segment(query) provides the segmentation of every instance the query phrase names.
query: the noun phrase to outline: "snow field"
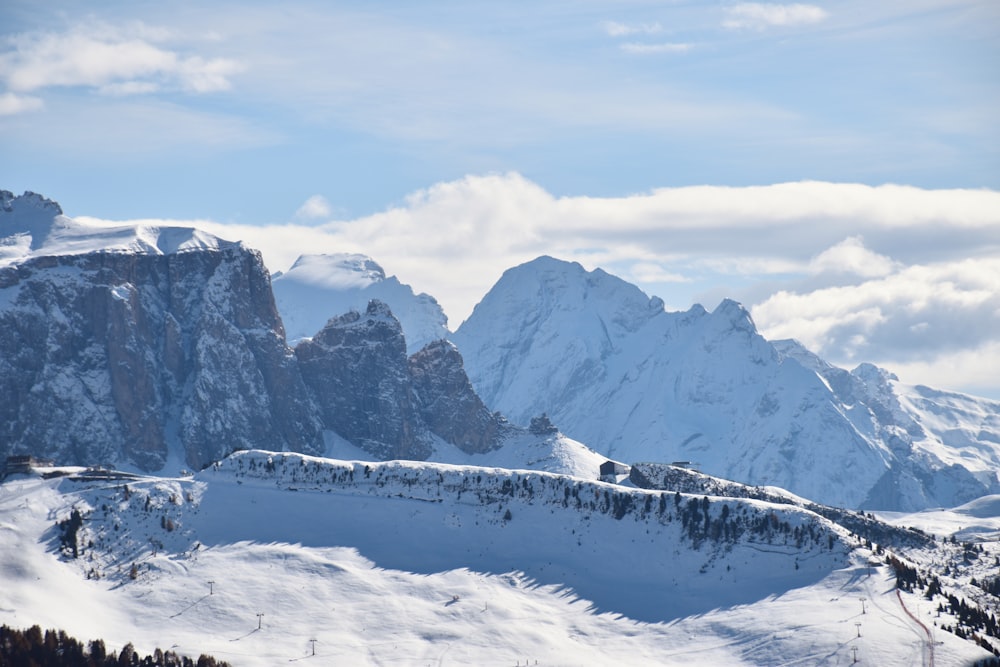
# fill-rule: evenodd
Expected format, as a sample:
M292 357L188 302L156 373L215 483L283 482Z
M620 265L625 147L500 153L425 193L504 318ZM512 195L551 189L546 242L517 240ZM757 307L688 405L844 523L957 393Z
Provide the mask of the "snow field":
M774 513L784 521L814 522L836 537L833 551L822 542L800 549L784 544L779 530L769 540L748 534L726 547L688 537L669 497L670 521L632 510L621 515L562 502L568 488L583 496L596 492L658 498L660 494L542 473L414 463L352 463L286 454L243 452L189 479L145 478L124 483L17 478L0 486L0 561L5 586L0 591L0 623L59 627L82 638L104 637L110 648L132 641L141 652L158 646L195 656L204 652L237 665L271 665L307 659L319 664L385 665L464 664L491 665L842 665L851 664L853 647L868 664L911 666L923 660L919 628L898 608L889 567L867 569L864 549L849 553L838 530L806 511L754 501L724 500L735 515L743 505L748 515ZM74 562L58 559L55 525L75 507L91 511L80 534L96 544ZM943 633L935 664L955 664L984 654L950 634ZM102 579L86 580L88 568L102 569ZM710 514L720 511L723 499L709 499ZM174 522L174 530L163 529L164 516ZM132 562L137 564L137 578L127 576ZM862 615L860 597L867 597L867 614Z

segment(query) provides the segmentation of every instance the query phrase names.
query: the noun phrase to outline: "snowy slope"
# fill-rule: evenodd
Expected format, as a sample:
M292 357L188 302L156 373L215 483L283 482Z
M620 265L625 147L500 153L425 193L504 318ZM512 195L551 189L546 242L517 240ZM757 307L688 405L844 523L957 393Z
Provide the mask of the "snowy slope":
M988 495L955 508L947 509L942 508L925 510L913 513L879 512L879 517L885 521L895 525L916 527L928 533L946 537L953 536L962 541L970 540L978 542L985 541L1000 542L1000 495Z
M410 286L403 284L394 276L387 277L382 267L369 257L353 254L301 255L287 272L274 274L272 282L276 303L284 323L289 344L294 346L300 340L314 336L330 318L352 310L363 312L370 300L375 299L386 303L401 323L407 342L407 352L411 354L422 349L428 342L448 337L447 318L434 298L426 294L415 294Z
M512 430L499 448L483 453L468 453L439 438L434 439L433 448L427 460L432 462L456 465L466 465L517 470L534 470L595 480L599 478L600 465L608 461L606 457L571 439L560 433L548 435L537 435L521 429ZM345 461L371 459L370 454L330 431L324 433L327 445L324 453L324 457Z
M565 434L624 462L692 460L708 473L750 483L774 485L833 504L857 506L885 469L886 453L860 436L840 415L823 381L800 365L779 363L777 353L755 330L745 309L726 300L712 314L697 306L684 313L666 313L660 299L646 297L638 288L607 274L549 258L542 258L508 271L453 337L463 354L470 379L485 403L519 424L543 410Z
M849 372L826 362L793 340L783 340L772 343L784 358L792 358L815 372L826 381L843 413L859 431L869 439L884 442L895 457L908 461L918 471L916 475L888 474L872 492L868 504L874 506L892 506L885 499L901 492L915 496L928 495L914 484L913 476L918 476L921 465L935 472L935 483L939 492L936 497L927 497L918 507L950 504L996 490L1000 459L1000 401L993 400L903 383L889 371L864 363Z
M77 255L100 251L163 255L190 250L223 248L234 244L197 229L184 227L164 227L152 225L127 225L115 226L90 224L65 216L57 203L32 192L17 197L8 191L0 190L0 268L40 256Z
M564 433L615 459L626 461L691 461L707 473L747 483L779 486L829 505L913 510L933 505L955 505L1000 488L995 466L987 473L1000 448L987 428L985 437L974 436L979 457L970 468L956 464L966 457L943 458L940 450L900 447L899 431L904 429L871 393L846 400L809 361L772 344L759 335L746 309L726 299L711 314L698 305L683 313L665 313L662 301L599 269L589 273L578 264L543 257L507 271L452 338L462 352L470 379L485 403L520 424L544 410ZM968 433L975 422L962 421L957 411L948 411L948 419L959 419ZM1000 407L981 403L980 407L995 420ZM879 384L870 377L858 389Z
M887 567L868 568L870 553L839 528L803 510L753 501L675 496L544 474L425 464L343 463L296 455L244 452L192 478L53 479L19 476L0 484L0 622L23 627L34 623L62 628L80 637L104 637L112 649L132 640L141 652L160 646L189 654L208 653L237 665L268 665L311 658L327 664L598 665L844 665L855 655L871 664L905 666L927 660L926 636L899 604L929 619L917 595L896 596ZM717 520L726 512L748 526L760 517L768 532L745 530L729 543L694 537L681 515L692 502ZM987 654L946 632L934 635L936 665L962 664ZM87 516L77 538L82 550L78 560L58 556L58 522L75 508ZM815 532L801 547L793 547L780 525L788 524Z

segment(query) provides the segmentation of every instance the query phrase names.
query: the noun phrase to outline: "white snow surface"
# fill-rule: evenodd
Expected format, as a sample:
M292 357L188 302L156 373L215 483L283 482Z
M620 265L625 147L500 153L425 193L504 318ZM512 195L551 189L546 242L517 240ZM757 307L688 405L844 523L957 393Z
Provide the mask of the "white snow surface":
M203 652L238 665L271 665L304 660L317 664L386 665L606 665L848 665L855 653L865 663L899 667L928 663L927 636L899 604L929 621L929 605L910 593L897 597L888 567L867 568L870 552L856 546L842 531L798 508L724 499L732 513L768 515L832 535L832 551L822 543L791 550L776 539L741 538L728 549L687 541L679 523L633 511L620 518L562 502L573 489L585 500L608 493L658 500L660 494L543 473L412 463L353 463L286 454L244 451L190 478L47 479L18 475L0 487L0 624L61 628L83 640L102 636L113 650L130 641L144 654L158 646L196 657ZM936 665L958 665L987 656L980 648L940 631L933 636ZM59 555L55 525L75 507L86 514L78 560ZM723 499L708 499L712 514L719 512Z
M577 477L585 479L598 479L600 475L600 466L607 461L606 457L571 439L560 433L544 436L521 432L507 437L499 448L480 454L467 453L440 438L434 437L433 450L427 461L438 463L524 470L534 470ZM332 431L324 431L324 437L326 444L325 457L342 460L367 460L371 455Z
M912 385L893 379L890 384L901 411L911 421L918 422L923 432L915 441L915 446L933 455L947 465L959 465L976 472L987 478L996 478L1000 468L1000 401L934 389L921 385Z
M95 252L122 252L148 254L169 254L191 250L218 248L233 244L201 230L185 227L168 227L142 224L122 225L81 221L63 215L57 204L34 194L27 193L8 202L9 210L0 208L0 267L16 264L35 257L85 254Z
M363 255L345 254L306 255L300 256L287 272L273 274L272 283L276 304L285 326L288 343L293 346L302 339L310 338L320 331L329 319L352 310L364 312L370 300L376 299L386 303L402 327L407 343L407 353L412 354L431 342L448 337L447 318L437 301L427 294L415 294L410 286L403 284L394 276L386 277L384 269L372 259Z
M940 508L911 513L889 512L877 512L879 518L893 525L916 527L928 533L943 537L954 537L959 540L981 542L987 541L1000 542L1000 495L988 495L952 509Z

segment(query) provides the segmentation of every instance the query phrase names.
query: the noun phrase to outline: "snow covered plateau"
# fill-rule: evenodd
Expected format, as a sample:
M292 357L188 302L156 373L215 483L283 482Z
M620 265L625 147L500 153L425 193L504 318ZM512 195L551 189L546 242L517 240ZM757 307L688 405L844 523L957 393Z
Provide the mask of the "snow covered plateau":
M236 665L268 665L308 659L318 664L633 665L847 665L857 658L878 665L963 665L990 656L984 649L941 628L958 623L956 613L936 611L948 593L988 605L966 578L987 574L1000 551L992 542L967 565L960 547L860 516L859 535L803 507L760 500L632 488L553 473L413 462L349 462L288 453L248 451L235 454L190 477L164 478L83 469L51 468L12 477L0 486L0 623L58 627L80 637L104 637L110 648L131 641L141 653L158 646L193 655L207 653ZM923 578L950 566L941 595L930 601L919 590L899 592L889 554L921 569ZM70 538L65 527L74 510L85 518ZM879 535L886 543L875 545L864 534Z

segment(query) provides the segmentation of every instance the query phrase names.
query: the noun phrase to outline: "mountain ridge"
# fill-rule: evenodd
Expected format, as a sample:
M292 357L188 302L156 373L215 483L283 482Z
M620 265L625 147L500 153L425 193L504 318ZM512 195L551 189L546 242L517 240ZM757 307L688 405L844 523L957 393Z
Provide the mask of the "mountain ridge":
M0 269L0 327L5 333L4 384L6 431L3 452L61 453L69 461L129 462L148 470L167 465L199 467L237 447L275 446L308 453L338 452L344 438L369 456L427 458L456 445L463 456L501 446L514 429L547 412L570 442L585 443L614 461L695 461L707 472L755 484L777 485L832 505L899 510L959 504L1000 489L1000 403L903 384L868 364L849 372L833 367L795 344L763 339L746 308L727 298L710 313L698 304L681 313L667 313L661 300L608 273L545 256L508 270L451 338L457 350L441 344L446 321L436 301L389 277L375 261L360 255L304 256L280 281L294 278L354 301L388 288L402 309L418 313L378 343L374 325L348 347L319 343L354 316L367 324L370 299L346 315L298 301L283 312L259 253L190 228L83 224L63 215L58 205L38 195L4 195L0 219L6 263ZM320 326L293 349L287 343L282 319L307 306ZM423 329L435 355L415 354L407 326ZM345 391L358 373L342 372L370 358L365 377L385 379ZM302 371L311 364L323 369L306 383ZM322 376L340 377L332 387ZM413 365L420 358L432 371Z
M567 439L533 435L486 409L466 378L461 356L453 346L430 343L418 354L409 355L401 325L387 305L371 299L362 313L354 310L330 318L318 333L289 348L261 253L192 229L131 226L96 228L65 217L57 205L36 195L8 199L0 227L22 251L30 245L23 229L60 229L56 235L0 270L0 455L29 453L69 464L131 466L144 471L199 469L236 449L273 448L315 454L346 449L373 459L482 456L515 442L519 449L492 458L531 467L531 462L574 469L598 467L583 445ZM384 276L377 265L361 262L364 271ZM19 212L26 209L32 214L26 225Z
M669 313L635 287L602 271L586 272L580 265L543 257L507 271L452 337L464 356L471 381L488 406L523 424L530 412L547 411L567 434L616 459L628 461L696 460L706 472L754 484L770 484L837 506L901 509L956 505L1000 488L1000 449L995 442L1000 404L969 398L984 412L983 437L972 436L976 458L964 465L930 437L915 437L920 412L897 409L896 387L871 365L862 365L853 376L792 345L769 343L757 332L749 312L727 298L712 313L697 305L682 313Z

